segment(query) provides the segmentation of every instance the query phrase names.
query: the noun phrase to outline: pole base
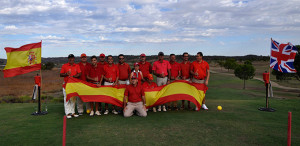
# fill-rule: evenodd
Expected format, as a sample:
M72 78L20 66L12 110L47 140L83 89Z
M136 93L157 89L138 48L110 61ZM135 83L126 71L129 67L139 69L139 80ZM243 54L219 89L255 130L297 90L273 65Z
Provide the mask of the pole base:
M42 111L40 112L35 112L30 115L36 116L45 115L49 113L46 111Z
M271 112L275 112L276 110L272 108L268 108L262 107L260 108L258 108L258 110L263 111Z

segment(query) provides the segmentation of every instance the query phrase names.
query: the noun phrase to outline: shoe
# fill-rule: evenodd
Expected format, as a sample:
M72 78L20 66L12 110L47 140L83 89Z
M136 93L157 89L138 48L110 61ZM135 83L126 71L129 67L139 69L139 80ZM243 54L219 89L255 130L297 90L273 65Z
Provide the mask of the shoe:
M159 106L157 111L160 112L161 110L161 106Z
M79 116L82 116L83 114L84 113L79 113Z
M176 107L174 107L174 110L178 111L178 108Z
M76 118L80 116L74 113L75 114L71 114L73 115L71 116Z
M170 111L171 111L171 107L169 105L167 109Z
M97 111L94 113L98 116L100 116L102 114L98 111Z
M104 115L106 115L110 112L108 110L105 110Z
M204 110L208 110L207 106L204 104L202 104L202 107Z
M72 117L72 116L73 115L69 114L65 116L69 119L73 118Z
M167 111L165 106L163 106L163 111L166 112Z
M156 109L156 107L153 107L153 112L157 112Z
M198 111L198 107L195 107L195 111Z
M91 111L90 114L90 116L94 116L94 111Z
M116 115L119 113L115 110L113 110L112 113Z

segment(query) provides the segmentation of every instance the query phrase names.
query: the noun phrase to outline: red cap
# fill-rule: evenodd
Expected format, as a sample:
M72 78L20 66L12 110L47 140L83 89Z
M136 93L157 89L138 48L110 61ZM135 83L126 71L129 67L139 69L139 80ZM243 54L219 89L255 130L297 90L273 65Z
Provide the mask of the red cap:
M148 74L148 78L149 80L153 80L153 75L152 74Z
M147 56L143 53L139 56L141 57L145 57Z
M137 62L133 65L136 66L138 65L139 67L139 63L138 64Z
M81 57L86 57L88 56L84 53L82 53L80 57L83 58Z
M101 57L105 57L105 54L101 53L100 56Z

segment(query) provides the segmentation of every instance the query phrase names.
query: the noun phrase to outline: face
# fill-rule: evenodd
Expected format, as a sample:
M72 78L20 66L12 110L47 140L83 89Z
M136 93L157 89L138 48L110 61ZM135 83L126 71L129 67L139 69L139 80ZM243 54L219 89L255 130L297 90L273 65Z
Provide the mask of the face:
M87 61L87 57L81 57L81 61L82 63L86 63Z
M171 55L173 56L170 56L170 60L174 62L176 59L175 55Z
M105 61L105 57L100 57L99 61L100 59L100 62L104 62Z
M158 60L163 60L164 58L165 57L161 55L157 57L160 59Z
M146 60L146 57L144 56L139 58L141 59L140 60L143 62L147 61Z
M122 64L126 61L125 60L124 56L119 56L119 63Z
M97 59L96 58L92 58L91 62L94 67L97 63Z
M196 59L197 61L201 61L202 60L202 56L199 54L197 54Z
M134 67L136 71L139 70L139 66L137 65Z
M113 63L113 57L108 57L108 63L111 64Z
M138 80L136 79L132 79L131 82L134 86L135 85L138 83Z
M183 58L184 61L188 61L189 57L189 55L188 54L184 54L183 57Z
M71 57L72 58L68 58L68 62L71 64L75 64L74 63L75 58Z

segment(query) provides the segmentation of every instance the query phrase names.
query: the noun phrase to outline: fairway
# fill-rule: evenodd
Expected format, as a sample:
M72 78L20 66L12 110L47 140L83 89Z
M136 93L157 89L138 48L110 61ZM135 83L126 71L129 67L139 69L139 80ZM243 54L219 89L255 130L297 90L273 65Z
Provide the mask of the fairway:
M258 111L257 108L265 106L265 99L264 86L262 82L255 80L246 81L246 90L242 90L243 81L235 77L212 73L206 96L207 98L206 103L209 109L208 111L200 110L199 112L186 110L161 112L156 113L148 112L148 116L145 118L134 116L130 118L124 118L120 115L103 115L96 117L90 117L86 114L80 117L67 120L67 127L66 144L69 145L273 145L286 145L287 141L287 123L288 111L292 111L292 145L300 145L300 101L299 97L287 94L280 96L282 98L272 98L270 101L270 107L274 108L278 111L271 113ZM62 141L64 108L62 103L54 103L48 104L49 115L36 117L30 115L34 110L37 104L29 103L22 104L0 104L0 145L61 145ZM222 111L217 110L218 105L223 107Z

